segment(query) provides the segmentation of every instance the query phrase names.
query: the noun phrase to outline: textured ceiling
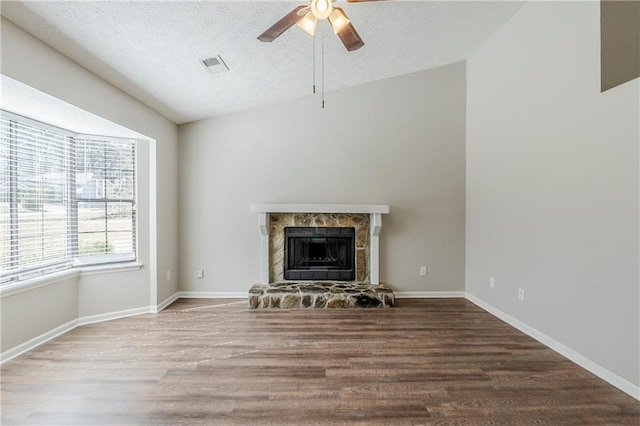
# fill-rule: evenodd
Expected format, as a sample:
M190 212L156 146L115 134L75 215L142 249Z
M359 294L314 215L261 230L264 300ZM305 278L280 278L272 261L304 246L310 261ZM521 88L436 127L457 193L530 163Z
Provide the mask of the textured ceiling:
M327 91L444 65L466 59L521 6L521 2L397 1L359 3L339 2L366 44L359 50L348 53L325 21L319 23L314 39L295 26L271 43L260 42L255 38L288 12L307 1L296 2L210 1L142 1L134 2L108 1L22 2L2 1L2 15L99 76L130 94L177 123L182 123L244 109L310 95L313 81L313 43L316 43L316 79L319 90L321 86L321 51L324 39L324 83ZM220 54L231 71L218 74L209 73L199 61Z

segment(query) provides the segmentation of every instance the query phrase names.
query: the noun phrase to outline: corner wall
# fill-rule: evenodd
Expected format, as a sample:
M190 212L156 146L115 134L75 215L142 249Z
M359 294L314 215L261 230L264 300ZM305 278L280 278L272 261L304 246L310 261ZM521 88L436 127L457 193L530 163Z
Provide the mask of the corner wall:
M391 213L384 216L380 244L381 261L380 278L397 292L462 291L464 287L465 63L452 65L327 93L325 110L321 108L320 96L313 96L250 111L225 115L180 126L180 214L181 290L194 292L245 292L260 279L260 238L257 215L249 213L251 203L372 204L390 204ZM428 277L419 277L420 265L428 266ZM195 279L195 269L205 269L204 279Z
M467 191L466 290L472 297L536 330L582 356L597 367L610 372L612 381L618 381L636 393L640 382L639 201L639 83L637 79L600 94L599 2L538 2L525 4L467 63ZM525 301L518 301L518 288L524 289ZM489 276L495 277L495 288L489 287Z
M178 261L177 206L177 125L80 66L2 17L1 26L1 72L9 77L108 120L155 139L155 164L148 164L154 147L146 144L142 149L146 158L140 170L142 180L139 186L139 260L143 265L142 270L122 272L115 274L85 274L67 281L3 297L0 301L2 309L2 352L39 336L46 330L53 330L80 317L93 317L117 311L125 312L156 305L177 292ZM153 194L152 182L157 169L157 194ZM171 269L174 279L166 283L165 271ZM154 223L157 223L157 245L149 243L155 234ZM42 310L41 303L46 298L47 308ZM57 288L65 291L51 291Z

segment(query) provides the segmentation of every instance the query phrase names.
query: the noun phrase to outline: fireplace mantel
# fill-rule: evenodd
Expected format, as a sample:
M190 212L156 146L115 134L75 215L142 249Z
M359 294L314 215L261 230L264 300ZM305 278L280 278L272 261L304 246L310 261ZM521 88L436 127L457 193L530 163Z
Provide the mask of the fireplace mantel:
M351 204L251 204L251 212L256 213L346 213L369 214L388 214L390 209L388 205L373 205Z
M331 213L370 214L370 250L369 254L370 280L372 284L379 284L379 237L382 226L382 214L388 214L390 210L388 205L339 204L338 204L252 204L250 207L251 213L258 213L258 223L261 235L262 255L261 278L261 284L269 284L269 213Z

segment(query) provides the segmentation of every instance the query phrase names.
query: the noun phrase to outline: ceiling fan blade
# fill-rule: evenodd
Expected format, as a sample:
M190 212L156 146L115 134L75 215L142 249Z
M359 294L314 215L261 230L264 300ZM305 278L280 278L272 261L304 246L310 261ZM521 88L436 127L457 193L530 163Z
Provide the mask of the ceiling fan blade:
M274 40L282 34L299 21L303 17L298 14L302 9L308 8L308 6L301 5L286 15L263 33L259 37L258 35L258 40L265 42L270 42Z
M385 0L346 0L349 2L364 2L381 1L387 1Z
M363 40L362 40L352 24L349 23L337 34L340 39L348 51L353 51L361 48L364 44Z

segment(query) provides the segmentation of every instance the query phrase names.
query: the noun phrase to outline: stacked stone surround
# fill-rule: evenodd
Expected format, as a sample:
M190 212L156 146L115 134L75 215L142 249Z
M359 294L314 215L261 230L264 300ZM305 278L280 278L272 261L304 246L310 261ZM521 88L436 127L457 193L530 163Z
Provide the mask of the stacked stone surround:
M280 282L268 284L257 284L251 287L249 294L249 308L254 309L268 309L275 308L285 309L308 308L324 309L347 308L385 308L394 306L395 300L393 291L385 284L375 285L366 283L321 281L319 282Z
M370 224L370 213L273 213L268 214L268 234L264 231L263 235L268 235L269 276L269 284L256 284L249 290L249 308L254 309L301 309L385 308L394 306L395 298L393 291L386 285L371 284L370 259L371 233ZM355 228L356 268L356 282L317 281L308 281L300 282L284 280L284 258L285 244L284 227L351 227Z
M370 283L369 261L370 233L370 214L324 213L270 213L269 231L270 284L284 281L284 227L354 227L356 234L356 281L363 283Z

